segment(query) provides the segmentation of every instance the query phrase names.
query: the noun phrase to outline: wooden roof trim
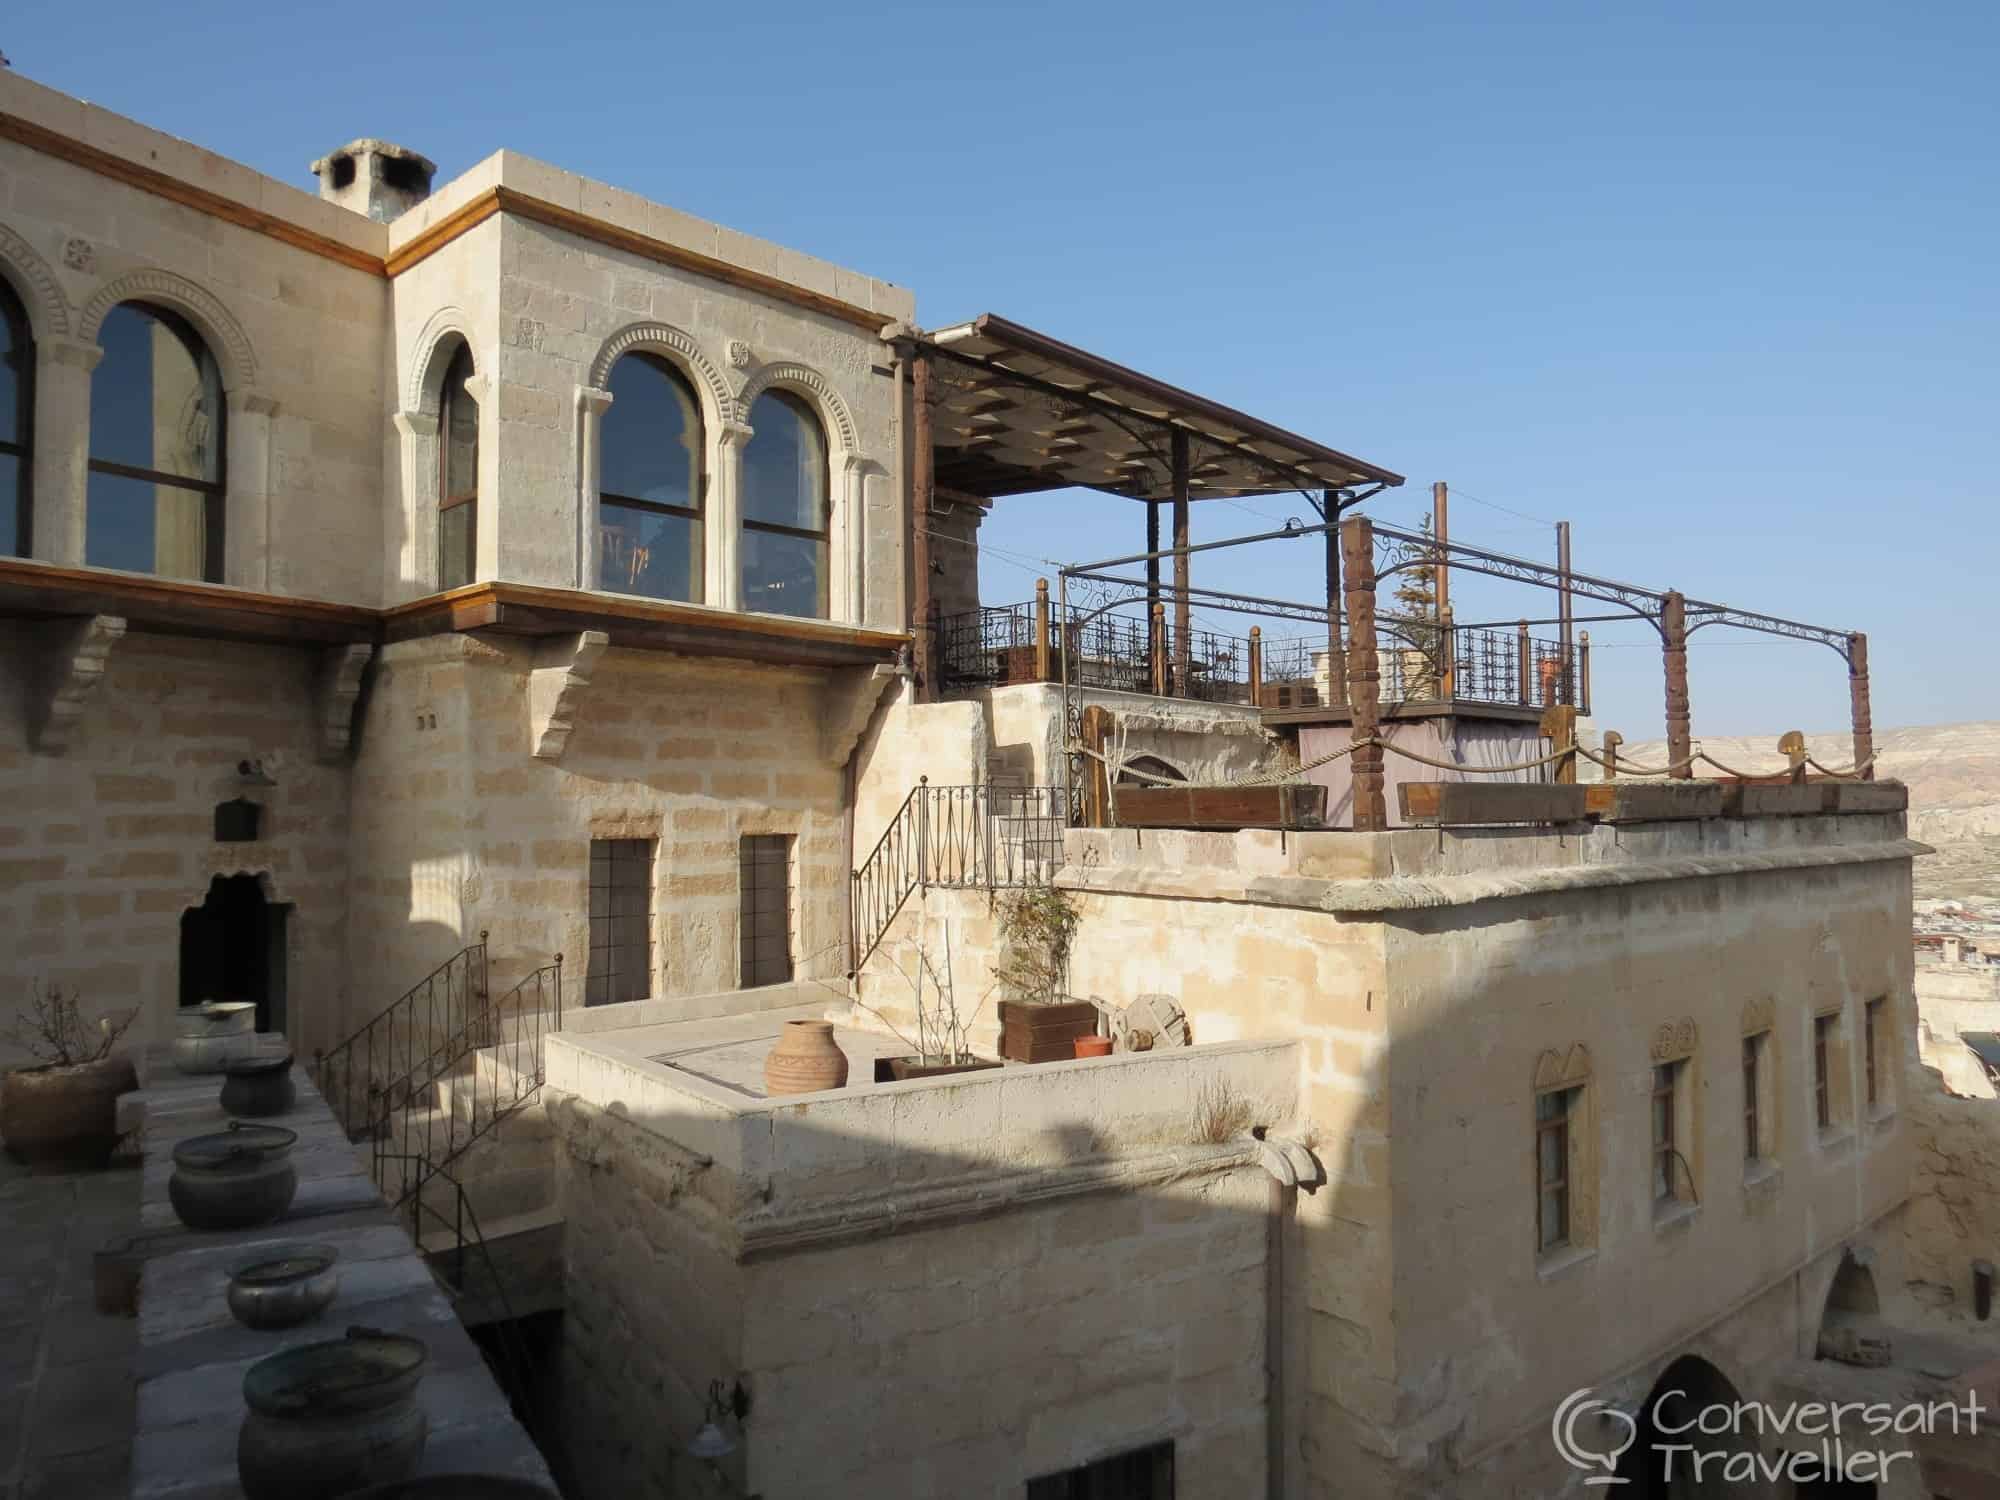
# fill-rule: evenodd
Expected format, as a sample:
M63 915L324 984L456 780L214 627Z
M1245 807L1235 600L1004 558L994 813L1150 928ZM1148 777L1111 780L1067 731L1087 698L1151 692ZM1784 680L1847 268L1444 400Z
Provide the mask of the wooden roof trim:
M69 162L97 174L367 274L387 275L382 257L147 166L113 154L8 113L0 112L0 139L10 140L46 155Z
M664 264L674 265L742 289L807 308L874 333L888 320L885 314L599 220L504 186L489 188L384 257L28 121L0 111L0 139L12 140L33 150L363 273L390 279L417 264L500 211L513 213Z
M20 558L0 558L0 614L64 615L102 613L122 615L141 628L153 626L200 633L206 628L223 637L267 636L274 640L302 639L314 643L330 640L373 641L379 637L380 612L372 608L276 595L206 583L103 570L67 568Z
M875 333L888 321L884 314L657 238L623 228L503 185L488 188L386 257L386 273L393 278L414 266L497 213L513 214L663 264L675 266L744 290L802 307Z
M678 626L710 632L849 648L892 654L909 641L907 632L883 631L824 621L719 610L672 602L501 582L481 582L402 604L380 613L391 635L431 633L422 627L437 623L432 617L447 616L469 620L511 606L592 617L609 625Z

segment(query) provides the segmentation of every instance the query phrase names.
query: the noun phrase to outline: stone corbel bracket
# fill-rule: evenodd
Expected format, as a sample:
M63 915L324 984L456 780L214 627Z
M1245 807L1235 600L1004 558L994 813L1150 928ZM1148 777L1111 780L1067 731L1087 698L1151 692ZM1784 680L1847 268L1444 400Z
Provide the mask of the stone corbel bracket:
M346 756L353 742L356 708L367 668L377 651L371 643L352 643L327 649L319 655L313 691L317 758L321 763L335 764Z
M61 755L71 746L80 719L102 683L113 646L126 634L127 622L123 617L100 614L51 622L35 629L41 658L38 670L32 674L28 717L32 747L41 754Z
M827 689L826 707L820 718L820 752L822 759L834 766L844 766L856 748L871 719L892 684L910 675L906 666L878 665L846 669L834 675Z
M551 638L537 643L529 687L529 738L533 757L559 763L573 728L576 715L595 667L610 643L607 632L585 631Z

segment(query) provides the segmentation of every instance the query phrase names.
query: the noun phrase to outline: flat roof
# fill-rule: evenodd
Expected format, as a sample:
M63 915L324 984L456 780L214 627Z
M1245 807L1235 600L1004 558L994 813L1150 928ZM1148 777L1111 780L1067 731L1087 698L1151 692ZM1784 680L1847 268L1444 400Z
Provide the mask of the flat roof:
M918 334L917 341L943 356L933 362L935 474L940 487L986 498L1072 486L1086 487L1154 502L1173 498L1171 432L1188 435L1190 500L1279 492L1402 484L1403 476L989 313L967 322Z

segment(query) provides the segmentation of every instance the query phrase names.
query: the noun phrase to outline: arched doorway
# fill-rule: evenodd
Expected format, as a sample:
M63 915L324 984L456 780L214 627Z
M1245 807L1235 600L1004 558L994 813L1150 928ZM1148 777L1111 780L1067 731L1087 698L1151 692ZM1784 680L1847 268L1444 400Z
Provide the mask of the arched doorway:
M179 1001L184 1007L209 1000L255 1002L258 1032L286 1029L286 923L291 907L268 902L260 878L252 875L215 876L201 905L187 909L181 919Z
M1124 762L1116 780L1116 785L1145 787L1160 785L1162 781L1185 782L1187 778L1177 767L1157 756L1141 754Z
M1619 1500L1690 1500L1694 1497L1739 1497L1768 1495L1769 1489L1747 1468L1748 1458L1730 1459L1756 1451L1754 1425L1733 1418L1741 1398L1732 1384L1712 1363L1695 1356L1684 1356L1673 1361L1657 1380L1636 1416L1636 1439L1620 1458L1617 1471Z

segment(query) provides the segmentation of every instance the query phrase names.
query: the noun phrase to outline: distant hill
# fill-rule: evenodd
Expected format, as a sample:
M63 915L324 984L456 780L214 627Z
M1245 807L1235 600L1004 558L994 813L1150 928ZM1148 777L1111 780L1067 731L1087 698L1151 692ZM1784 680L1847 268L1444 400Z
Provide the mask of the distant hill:
M2000 901L2000 722L1974 722L1876 731L1876 776L1902 780L1911 791L1910 835L1938 848L1938 855L1917 861L1915 880L1917 897L1961 897ZM1700 737L1700 747L1733 768L1754 773L1784 770L1786 761L1776 750L1778 734L1750 737ZM1807 733L1807 744L1824 764L1840 767L1851 763L1851 743L1847 729ZM1620 755L1652 766L1665 762L1665 744L1652 742L1621 747Z

